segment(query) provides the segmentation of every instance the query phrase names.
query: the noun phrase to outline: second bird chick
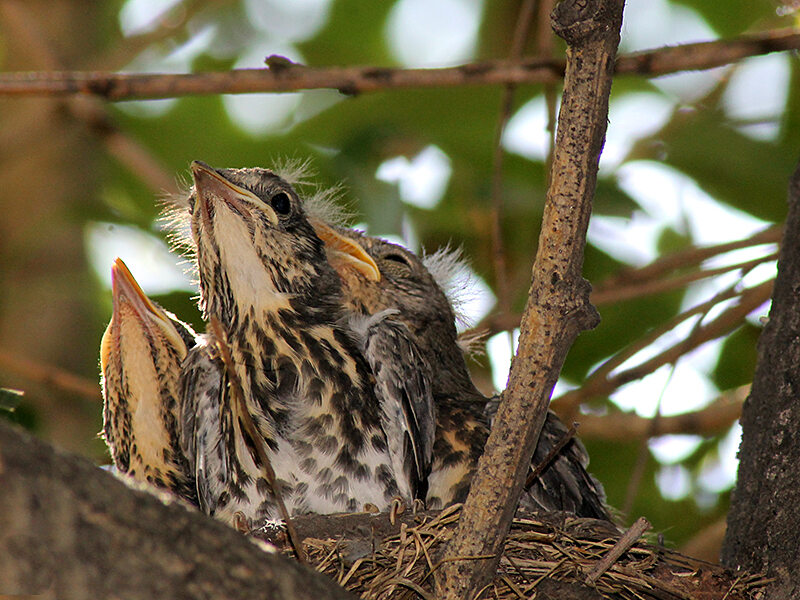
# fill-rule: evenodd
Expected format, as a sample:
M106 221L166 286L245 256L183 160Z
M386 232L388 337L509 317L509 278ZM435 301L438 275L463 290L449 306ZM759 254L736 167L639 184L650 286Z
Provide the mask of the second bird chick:
M476 467L489 433L489 423L484 411L488 400L477 390L471 380L458 339L453 308L442 288L424 262L411 252L397 245L347 229L337 228L338 232L359 243L375 262L382 273L379 280L367 278L347 260L342 260L338 252L329 252L329 258L342 278L345 302L352 313L366 315L391 312L390 318L400 323L411 336L411 342L428 365L436 415L435 434L427 500L427 508L439 508L465 499ZM588 456L579 440L573 439L523 494L520 505L530 509L559 510L573 512L580 516L610 520L601 484L586 471ZM532 462L532 467L541 462L566 433L566 428L552 411L548 412ZM441 251L427 261L441 278L446 277L458 264L453 256ZM324 228L320 237L327 239Z
M112 318L102 338L100 356L104 402L103 419L103 433L114 463L119 472L168 490L191 502L196 502L194 476L179 444L181 412L179 404L179 380L182 362L188 351L197 341L191 328L148 298L139 286L123 261L117 258L112 268Z

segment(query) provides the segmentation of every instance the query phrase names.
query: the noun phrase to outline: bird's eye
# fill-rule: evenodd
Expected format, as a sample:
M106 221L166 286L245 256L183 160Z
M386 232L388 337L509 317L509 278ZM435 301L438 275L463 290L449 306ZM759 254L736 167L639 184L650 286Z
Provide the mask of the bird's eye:
M270 203L275 212L280 215L286 215L290 212L291 206L291 201L288 195L284 192L280 192L271 197Z
M387 260L390 260L402 264L406 266L410 266L406 258L402 255L393 253L394 254L389 254L383 257Z

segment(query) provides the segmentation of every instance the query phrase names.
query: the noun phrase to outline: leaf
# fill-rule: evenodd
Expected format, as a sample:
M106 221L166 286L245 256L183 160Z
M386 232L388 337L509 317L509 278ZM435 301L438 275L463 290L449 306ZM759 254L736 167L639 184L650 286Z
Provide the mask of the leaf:
M767 2L753 2L749 0L729 0L725 2L720 2L716 0L673 0L675 4L684 5L698 12L716 32L723 36L731 36L741 34L752 27L754 22L759 22L759 29L765 29L792 26L791 18L777 19L774 6Z
M757 357L757 345L762 329L746 321L742 326L726 338L723 344L716 367L711 374L715 385L722 390L730 389L752 382L755 370Z

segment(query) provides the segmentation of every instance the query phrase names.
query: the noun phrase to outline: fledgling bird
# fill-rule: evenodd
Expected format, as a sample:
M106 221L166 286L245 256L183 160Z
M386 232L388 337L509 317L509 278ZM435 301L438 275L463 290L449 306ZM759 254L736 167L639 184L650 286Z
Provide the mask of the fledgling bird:
M104 403L103 416L104 420L103 433L116 468L134 478L168 490L190 502L196 502L194 477L179 445L180 412L179 399L179 381L181 364L189 348L195 345L196 336L189 326L148 298L137 283L122 260L117 259L112 267L112 318L102 338L100 357Z
M416 255L397 245L350 230L336 230L358 242L373 259L382 273L380 280L369 280L345 261L338 260L336 253L330 253L331 262L342 278L345 299L351 311L360 314L378 314L389 309L393 311L391 318L405 327L424 360L431 365L431 385L437 417L432 469L429 479L427 508L439 508L465 499L478 461L489 432L489 421L483 410L488 401L472 383L458 339L453 308L434 275ZM581 516L610 520L601 484L586 471L588 457L581 443L573 438L562 451L524 493L520 505L526 508L569 511ZM531 466L539 464L568 431L552 410L548 412ZM438 275L445 275L457 266L451 253L441 252L428 257L428 264Z
M199 456L200 447L188 448L203 476L197 487L209 499L216 517L229 521L245 519L245 523L278 516L274 491L265 477L255 445L264 443L289 513L357 511L369 505L386 510L396 496L410 502L414 496L413 481L396 472L369 368L342 316L340 279L327 260L324 246L310 224L302 200L290 184L267 169L215 169L197 161L191 164L194 184L190 199L191 226L200 285L200 305L205 319L217 318L223 329L237 382L260 439L252 439L232 403L231 381L213 353L201 347L187 358L186 407L199 399L207 404L197 410L195 427L204 430L203 415L216 414L218 429L196 437L207 449Z

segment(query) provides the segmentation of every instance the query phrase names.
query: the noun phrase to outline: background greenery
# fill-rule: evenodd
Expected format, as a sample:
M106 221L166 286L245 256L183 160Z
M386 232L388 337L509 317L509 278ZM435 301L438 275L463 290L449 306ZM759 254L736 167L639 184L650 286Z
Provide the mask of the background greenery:
M347 207L372 234L404 237L413 248L461 245L476 277L497 292L497 277L491 251L493 147L502 90L494 86L384 92L348 98L330 90L276 96L206 97L103 105L88 99L0 99L0 385L27 391L11 418L59 445L105 463L109 459L96 433L102 425L100 396L64 391L51 365L96 382L98 344L111 310L106 271L119 252L155 299L201 329L191 292L160 249L159 192L174 191L194 158L216 166L268 166L281 157L311 158L321 185L344 184ZM608 151L614 155L603 161L585 267L587 279L597 284L622 269L693 245L738 238L785 217L785 187L800 149L800 71L796 56L784 54L690 75L652 80L642 77L619 78L614 84ZM196 71L259 66L266 55L278 53L309 65L439 66L480 59L507 57L520 6L518 2L467 0L372 2L308 0L301 2L131 0L93 3L62 0L0 4L0 60L5 71L66 69ZM738 430L710 436L652 440L630 517L645 516L678 545L726 514ZM545 139L543 85L517 89L502 177L502 229L512 312L520 313L525 303L546 186L545 154L535 146ZM652 417L659 402L662 414L696 409L752 378L762 307L732 334L681 358L672 376L667 366L643 383L588 402L583 410L610 415L622 409ZM628 3L622 50L627 51L790 26L797 20L796 8L776 2L634 1ZM601 362L673 316L738 280L744 286L774 275L774 263L746 278L738 271L674 291L600 306L602 325L579 338L566 363L558 392L579 384ZM641 442L615 443L586 439L594 473L603 481L612 505L623 506ZM489 356L473 362L476 379L487 393L506 379L507 338L491 340ZM532 36L525 53L531 54L538 41ZM44 369L34 373L19 359Z

